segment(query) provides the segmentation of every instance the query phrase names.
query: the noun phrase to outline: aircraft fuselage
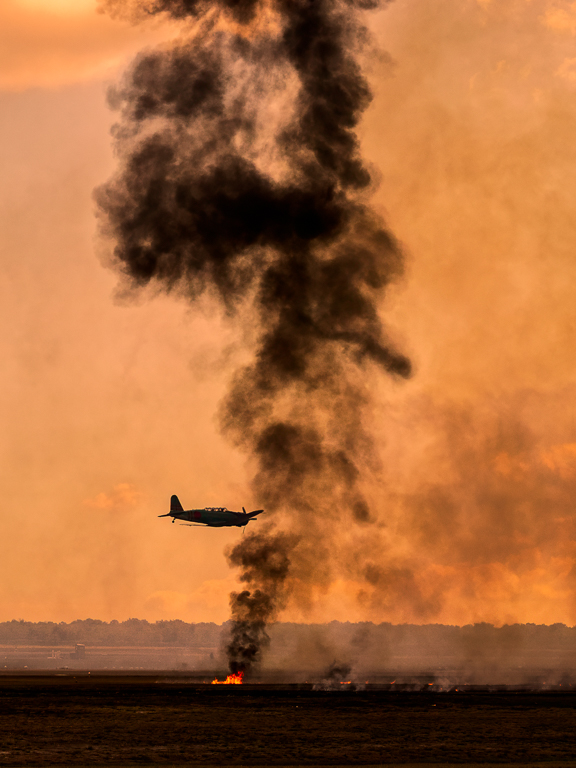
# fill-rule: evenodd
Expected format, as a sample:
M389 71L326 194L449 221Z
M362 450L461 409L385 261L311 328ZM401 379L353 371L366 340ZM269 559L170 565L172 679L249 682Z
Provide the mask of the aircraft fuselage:
M233 526L242 527L246 525L254 516L240 512L236 512L222 508L205 508L177 511L171 511L169 514L177 520L198 524L202 524L213 527L224 527Z

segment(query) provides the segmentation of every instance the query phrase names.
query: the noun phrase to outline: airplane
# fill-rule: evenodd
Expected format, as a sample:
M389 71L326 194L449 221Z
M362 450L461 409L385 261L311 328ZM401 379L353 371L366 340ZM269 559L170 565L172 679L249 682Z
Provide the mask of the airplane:
M210 527L243 527L265 510L256 510L249 513L242 507L243 512L237 512L222 508L209 507L202 509L198 509L184 510L177 496L172 494L169 513L157 517L172 517L172 524L177 520L181 520L185 525L204 525Z

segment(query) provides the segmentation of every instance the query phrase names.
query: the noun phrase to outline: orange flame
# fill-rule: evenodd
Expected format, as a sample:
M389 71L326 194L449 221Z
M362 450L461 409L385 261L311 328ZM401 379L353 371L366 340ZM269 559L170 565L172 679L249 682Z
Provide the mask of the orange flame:
M239 685L243 683L244 672L241 671L236 674L232 674L227 676L227 678L223 681L219 681L216 677L212 682L212 684L223 685L228 685L232 684Z

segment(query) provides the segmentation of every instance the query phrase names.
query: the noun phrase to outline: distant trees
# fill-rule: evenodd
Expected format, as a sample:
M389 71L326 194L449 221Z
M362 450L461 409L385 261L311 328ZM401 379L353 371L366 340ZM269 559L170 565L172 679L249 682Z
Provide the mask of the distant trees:
M222 627L213 623L205 623L193 624L178 620L151 623L145 620L131 619L121 622L115 620L108 622L91 619L84 619L68 623L40 622L29 622L18 620L0 623L0 645L20 645L45 646L74 645L79 642L94 646L208 646L218 645Z
M462 660L490 658L497 661L518 655L528 659L545 656L566 659L573 657L576 665L576 628L558 624L550 625L516 624L497 627L483 622L462 627L436 624L420 625L393 625L389 623L374 624L370 622L353 623L333 621L327 624L277 623L270 628L271 645L270 652L275 658L324 658L333 653L358 658L380 660L399 656L415 658L432 656L457 657ZM129 647L161 647L216 648L221 646L228 624L202 623L189 623L179 620L153 622L132 618L125 621L78 620L68 623L12 621L0 623L0 645L26 646L71 646L80 643L92 646Z

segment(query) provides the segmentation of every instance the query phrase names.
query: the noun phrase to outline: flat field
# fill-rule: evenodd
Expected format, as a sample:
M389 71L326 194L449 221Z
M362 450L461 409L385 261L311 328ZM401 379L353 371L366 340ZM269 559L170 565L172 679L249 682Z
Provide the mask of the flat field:
M576 766L576 692L471 692L319 691L261 686L210 686L176 677L72 675L0 676L0 765L126 766L147 764L276 766L454 764L494 764Z

